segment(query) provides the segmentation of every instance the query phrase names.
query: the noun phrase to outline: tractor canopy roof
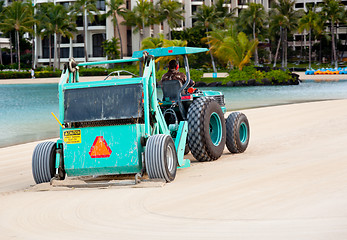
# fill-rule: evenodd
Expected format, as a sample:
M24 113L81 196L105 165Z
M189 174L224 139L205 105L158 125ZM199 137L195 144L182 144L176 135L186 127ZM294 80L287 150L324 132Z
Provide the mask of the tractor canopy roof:
M152 55L155 57L173 56L176 55L183 55L205 52L209 50L206 48L185 47L166 47L168 48L163 48L147 49L139 51L135 51L132 56L132 58L140 58L143 56L143 52L146 51L150 54L148 55Z

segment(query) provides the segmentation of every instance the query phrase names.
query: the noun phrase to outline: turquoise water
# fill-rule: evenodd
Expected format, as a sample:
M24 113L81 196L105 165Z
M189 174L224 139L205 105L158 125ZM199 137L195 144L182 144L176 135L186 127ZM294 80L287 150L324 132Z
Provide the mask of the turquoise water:
M27 84L23 85L0 85L0 147L23 143L58 136L58 131L59 129L57 123L51 115L50 112L54 112L58 115L58 109L57 84Z
M34 84L32 85L0 85L0 147L4 147L36 140L58 137L59 125L50 113L53 112L58 115L58 84ZM312 81L308 81L295 86L273 86L251 87L227 88L223 87L210 89L221 91L225 94L225 101L228 110L234 110L250 108L311 101L347 98L347 81L331 82L323 82L317 83ZM159 89L159 98L162 92ZM210 90L206 88L200 88L204 90Z

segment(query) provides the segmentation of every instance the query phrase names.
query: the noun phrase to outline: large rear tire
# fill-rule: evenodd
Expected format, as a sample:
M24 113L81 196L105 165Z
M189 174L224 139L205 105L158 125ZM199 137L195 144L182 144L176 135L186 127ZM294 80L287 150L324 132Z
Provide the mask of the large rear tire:
M226 127L227 131L226 136L226 145L228 149L231 153L241 153L245 151L247 149L250 137L250 128L249 123L247 118L243 113L239 112L232 112L228 117L226 120Z
M145 162L147 173L150 179L163 179L167 182L170 182L174 180L176 175L178 159L177 161L177 155L174 143L171 136L163 134L157 134L159 135L154 135L149 138L146 145L145 154Z
M188 110L188 125L189 129L188 136L188 144L191 152L194 157L199 161L212 161L218 159L222 154L225 147L226 137L226 131L224 115L219 104L211 98L202 97L195 100L191 105Z
M56 143L54 142L44 142L37 145L34 150L32 158L32 171L33 177L35 181L37 184L46 182L50 182L50 181L54 176L56 172L55 166L56 154Z

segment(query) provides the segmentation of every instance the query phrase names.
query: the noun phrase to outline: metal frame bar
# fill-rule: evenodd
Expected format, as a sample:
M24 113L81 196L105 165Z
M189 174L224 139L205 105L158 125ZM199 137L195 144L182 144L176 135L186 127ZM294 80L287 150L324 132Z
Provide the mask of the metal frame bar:
M138 58L132 58L130 59L124 59L110 60L95 62L90 62L80 63L76 66L83 66L100 65L105 64L120 63L133 62L137 62L141 60Z

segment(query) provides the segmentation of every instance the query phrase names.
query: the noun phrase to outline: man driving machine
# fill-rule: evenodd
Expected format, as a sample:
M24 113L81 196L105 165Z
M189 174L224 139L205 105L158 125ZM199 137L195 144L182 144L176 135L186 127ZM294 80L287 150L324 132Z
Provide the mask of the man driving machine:
M171 60L169 63L168 68L169 68L168 72L163 75L161 81L161 82L173 80L177 80L181 82L183 86L187 79L187 78L185 74L178 71L179 67L179 62L175 60ZM190 81L189 85L192 86L196 83L194 81L190 79Z

